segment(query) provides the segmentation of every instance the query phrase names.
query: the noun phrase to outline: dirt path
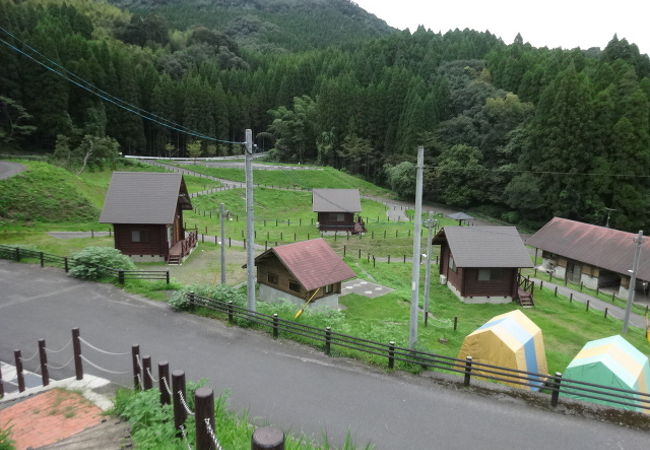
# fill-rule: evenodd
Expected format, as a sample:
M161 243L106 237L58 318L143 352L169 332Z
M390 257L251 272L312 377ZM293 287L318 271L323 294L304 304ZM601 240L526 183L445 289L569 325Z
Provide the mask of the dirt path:
M5 179L15 175L26 170L26 168L24 165L17 163L4 161L0 161L0 179Z

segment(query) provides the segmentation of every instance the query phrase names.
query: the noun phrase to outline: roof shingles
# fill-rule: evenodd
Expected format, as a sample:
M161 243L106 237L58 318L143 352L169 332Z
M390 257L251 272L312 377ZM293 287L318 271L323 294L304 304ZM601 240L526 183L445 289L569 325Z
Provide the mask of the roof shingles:
M257 257L255 262L270 252L273 252L304 287L307 291L339 282L355 277L355 274L324 240L319 238L275 247Z
M452 226L444 228L434 237L433 244L441 244L446 240L449 246L455 262L458 267L484 268L514 268L533 267L530 256L516 228L505 226L485 226L465 227Z
M183 185L181 174L173 173L138 172L114 172L111 181L100 218L100 223L127 224L173 224L180 194L187 194L181 191Z
M344 212L353 213L361 211L360 195L358 189L312 189L313 199L313 212Z

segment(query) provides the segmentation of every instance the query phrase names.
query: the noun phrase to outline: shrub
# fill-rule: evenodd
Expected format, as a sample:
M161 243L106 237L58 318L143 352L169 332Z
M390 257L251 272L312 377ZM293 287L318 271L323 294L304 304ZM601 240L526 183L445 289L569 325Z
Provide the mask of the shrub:
M232 301L236 304L243 306L245 302L243 294L234 288L232 287L221 285L214 285L194 284L185 287L180 290L175 292L170 299L169 302L173 309L178 311L183 310L188 310L190 305L186 295L190 292L194 292L198 296L210 298L227 302Z
M10 426L6 429L0 428L0 450L11 450L15 449L15 442L11 438L11 430L12 426Z
M113 272L109 270L111 268L121 270L133 270L137 268L128 256L122 254L119 250L108 247L88 247L71 257L71 264L70 275L74 277L83 279L94 280L107 276L113 275Z

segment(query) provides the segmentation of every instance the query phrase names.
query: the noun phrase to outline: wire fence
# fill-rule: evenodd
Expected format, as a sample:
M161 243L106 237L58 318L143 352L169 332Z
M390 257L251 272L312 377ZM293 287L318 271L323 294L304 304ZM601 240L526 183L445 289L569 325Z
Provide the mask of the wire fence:
M359 352L385 359L389 369L394 369L396 361L412 367L416 367L464 376L464 384L469 387L471 378L475 378L503 383L528 390L537 391L550 395L552 405L557 405L559 395L581 399L589 399L603 404L650 413L650 393L629 389L623 389L577 380L563 378L559 372L554 375L513 369L475 361L470 357L461 359L433 353L414 350L396 345L395 342L383 343L336 332L327 327L323 329L280 318L276 315L270 315L251 311L234 303L195 295L188 292L187 297L190 304L197 307L203 307L224 314L231 323L241 320L271 332L274 338L284 335L288 337L299 337L317 348L322 348L326 355L331 355L333 349L337 348L342 354Z
M48 265L61 268L67 273L76 266L88 266L93 267L99 271L104 275L116 279L120 284L124 284L126 280L164 280L168 285L170 282L170 275L169 271L138 270L123 270L86 262L78 262L74 258L64 257L43 252L14 246L0 245L0 258L11 260L18 262L25 260L31 261L35 260L40 262L41 267Z

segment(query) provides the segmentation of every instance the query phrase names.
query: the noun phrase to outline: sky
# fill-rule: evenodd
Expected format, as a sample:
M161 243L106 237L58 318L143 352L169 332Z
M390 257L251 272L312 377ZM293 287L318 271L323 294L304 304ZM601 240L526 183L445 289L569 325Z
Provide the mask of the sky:
M364 9L382 19L395 28L415 30L420 23L434 32L468 28L483 31L487 30L500 37L507 43L511 43L519 31L525 41L537 47L587 48L594 47L604 48L615 34L637 45L642 53L650 53L650 0L644 0L444 0L352 0Z

